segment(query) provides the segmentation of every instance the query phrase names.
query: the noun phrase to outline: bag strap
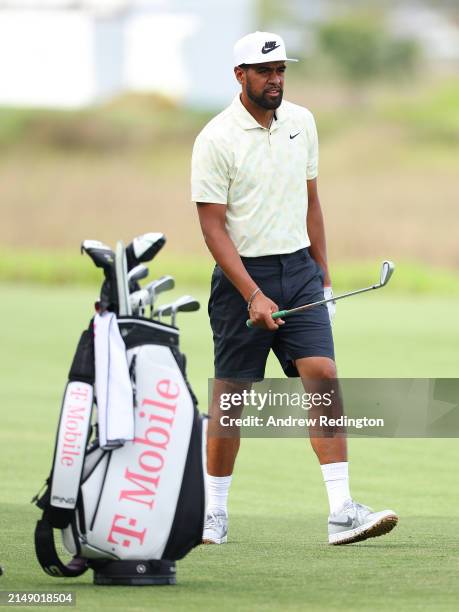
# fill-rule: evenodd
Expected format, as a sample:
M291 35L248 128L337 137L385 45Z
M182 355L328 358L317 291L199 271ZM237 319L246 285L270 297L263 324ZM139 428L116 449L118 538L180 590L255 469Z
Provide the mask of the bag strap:
M50 497L47 504L56 509L56 523L51 520L51 524L55 527L64 527L68 522L68 511L75 509L83 470L86 447L91 431L91 417L94 394L93 387L95 376L93 319L90 321L89 328L82 333L71 366L62 404L56 438L50 482Z
M57 433L50 484L50 505L56 509L74 510L76 506L83 470L87 443L91 432L91 419L93 400L93 386L87 383L73 380L68 382L66 388L62 404L60 419Z
M70 563L66 565L61 561L55 548L54 531L49 522L43 518L37 522L35 530L35 551L39 562L44 571L49 575L55 577L76 577L81 575L86 572L88 568L88 564L80 558L73 559Z

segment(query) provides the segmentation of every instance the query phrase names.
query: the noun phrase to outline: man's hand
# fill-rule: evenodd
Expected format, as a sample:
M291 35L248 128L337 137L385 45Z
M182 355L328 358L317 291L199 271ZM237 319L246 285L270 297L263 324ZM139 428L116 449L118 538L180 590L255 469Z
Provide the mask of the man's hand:
M333 324L336 312L336 303L335 301L331 301L326 304L327 305L330 322L330 324ZM324 299L328 300L329 299L333 297L333 293L332 288L331 286L324 286Z
M278 306L261 292L259 292L254 297L250 307L249 316L255 327L276 331L280 325L286 323L281 319L273 320L271 315L279 310Z

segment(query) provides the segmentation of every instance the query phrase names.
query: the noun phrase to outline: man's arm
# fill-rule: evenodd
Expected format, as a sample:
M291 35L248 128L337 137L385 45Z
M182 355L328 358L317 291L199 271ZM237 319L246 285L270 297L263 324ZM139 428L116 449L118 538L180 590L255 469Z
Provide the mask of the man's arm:
M317 178L307 181L308 201L307 224L307 230L311 244L309 248L311 255L323 270L325 275L324 280L324 286L331 286L331 281L328 269L326 246L325 231L324 223L318 191Z
M226 216L226 206L221 204L197 203L198 212L202 231L207 247L217 263L231 282L240 293L246 302L249 300L258 287L245 268L237 250L227 232L225 224ZM268 329L275 330L284 323L281 319L273 320L270 314L278 310L277 305L260 291L254 297L250 312L250 317L255 325Z

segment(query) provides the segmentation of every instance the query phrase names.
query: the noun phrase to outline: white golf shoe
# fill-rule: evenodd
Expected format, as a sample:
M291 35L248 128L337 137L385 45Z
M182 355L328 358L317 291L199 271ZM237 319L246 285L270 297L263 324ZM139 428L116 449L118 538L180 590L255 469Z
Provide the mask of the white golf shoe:
M228 518L226 512L207 510L203 533L202 542L204 544L222 544L227 542Z
M373 537L383 535L391 531L398 524L398 517L396 513L391 510L386 510L375 512L370 508L351 500L344 504L341 510L329 516L328 523L328 536L329 544L336 545L358 542Z

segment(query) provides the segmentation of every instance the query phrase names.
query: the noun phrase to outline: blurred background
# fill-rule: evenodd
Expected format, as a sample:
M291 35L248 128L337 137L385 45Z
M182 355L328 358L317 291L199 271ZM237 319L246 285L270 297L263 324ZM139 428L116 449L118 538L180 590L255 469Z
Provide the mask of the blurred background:
M78 253L82 239L96 238L112 245L147 231L164 231L169 242L150 266L150 278L173 273L178 287L163 302L188 292L201 300L202 311L179 317L182 347L188 356L188 372L202 411L207 411L208 378L213 377L212 344L205 305L213 263L204 246L194 205L190 201L190 158L194 139L207 120L230 103L237 90L232 68L232 46L239 37L256 29L278 32L285 37L289 54L302 60L287 69L285 99L307 106L316 117L320 141L320 193L326 220L330 264L335 291L350 290L376 282L382 259L393 259L398 267L387 289L339 302L333 329L340 377L458 377L459 217L459 2L451 0L0 0L0 332L0 403L2 410L0 469L3 484L0 523L2 560L10 588L43 588L43 578L33 558L31 528L38 515L28 502L49 468L62 392L78 337L92 315L102 273ZM354 496L377 508L392 506L404 517L388 556L377 554L375 547L348 550L346 559L353 569L353 579L341 571L342 557L315 546L324 539L326 503L313 454L304 451L303 440L244 440L230 503L237 543L245 543L237 563L224 556L212 557L213 582L209 580L208 553L197 552L183 565L188 587L181 591L185 608L241 609L241 593L251 610L261 600L267 609L291 609L325 600L325 609L383 609L457 609L457 496L448 467L457 463L457 440L351 440ZM99 600L101 609L122 605L104 591ZM77 597L94 609L93 591L81 588ZM272 544L285 567L273 572ZM276 361L269 361L267 374L282 375ZM254 512L260 532L252 551ZM343 576L336 589L330 589L329 576ZM281 606L279 598L292 597L295 607ZM304 542L312 560L305 572ZM367 580L370 564L377 581Z
M167 255L178 265L186 253L194 280L205 282L199 270L208 270L209 259L202 241L189 186L190 154L195 136L211 116L226 106L238 90L232 71L232 45L238 37L257 28L277 32L284 36L290 54L302 61L288 67L285 97L310 109L316 117L321 145L320 190L327 223L329 256L339 284L347 282L350 265L390 258L407 264L404 284L419 291L428 266L436 268L435 283L455 284L439 270L455 272L459 265L459 244L455 231L459 218L459 4L453 0L364 1L322 0L104 0L0 0L0 272L0 278L31 280L46 276L49 282L85 281L86 268L76 257L81 239L92 237L111 242L150 230L163 231L168 237Z

